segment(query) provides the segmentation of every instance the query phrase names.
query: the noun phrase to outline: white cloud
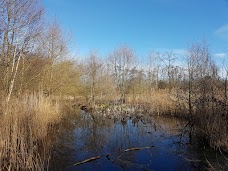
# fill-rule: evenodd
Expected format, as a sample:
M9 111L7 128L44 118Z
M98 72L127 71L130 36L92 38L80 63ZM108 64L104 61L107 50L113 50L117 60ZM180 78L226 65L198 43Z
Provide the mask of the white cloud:
M214 56L219 58L223 58L228 55L225 53L217 53L215 54L214 55Z
M224 25L218 28L215 32L216 34L227 33L228 31L228 24Z
M215 36L216 35L221 38L226 39L228 40L228 24L226 24L222 26L215 30L214 34L215 32Z

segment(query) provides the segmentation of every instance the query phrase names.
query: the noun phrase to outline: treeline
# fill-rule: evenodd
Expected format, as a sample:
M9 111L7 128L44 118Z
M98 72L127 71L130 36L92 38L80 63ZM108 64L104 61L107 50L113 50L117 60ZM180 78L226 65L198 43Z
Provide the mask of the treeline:
M197 42L187 49L185 54L179 60L173 52L154 52L148 53L143 62L139 62L140 56L136 57L134 50L125 45L115 49L106 56L101 56L92 52L87 55L84 60L79 62L76 58L69 57L69 37L66 36L59 25L55 22L48 24L44 24L43 13L42 7L37 0L22 1L14 0L12 1L2 1L0 19L1 23L0 36L0 55L1 91L8 102L12 94L17 96L26 92L39 91L43 91L47 94L59 95L86 96L93 102L95 97L118 95L121 100L125 100L126 95L132 94L134 96L150 92L151 90L166 89L170 91L177 88L188 91L190 100L195 92L195 87L200 88L195 82L199 85L203 81L216 81L219 85L219 89L224 91L222 94L226 95L227 73L223 78L218 74L219 69L213 61L206 42ZM190 103L189 108L192 108Z

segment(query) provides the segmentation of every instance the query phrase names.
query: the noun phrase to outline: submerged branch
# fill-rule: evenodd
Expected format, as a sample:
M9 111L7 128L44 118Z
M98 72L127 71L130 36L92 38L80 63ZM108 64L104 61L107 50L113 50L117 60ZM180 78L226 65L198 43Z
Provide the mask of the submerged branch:
M138 148L139 147L131 148L124 150L124 152L133 151L139 150L148 149L154 147L153 145L148 147L144 147ZM116 158L118 158L118 159L122 157L124 154L122 154Z
M130 148L123 151L125 152L138 150L147 149L155 146L151 146L149 147L144 147L140 148L136 147L134 148Z
M103 156L97 156L90 158L82 161L74 164L74 166L80 165L88 162L96 160L102 157Z
M82 164L96 160L102 157L103 156L97 156L87 159L84 160L80 162L75 163L73 166L77 166ZM144 147L140 148L136 147L134 148L130 148L123 151L125 152L132 151L146 149L153 147L155 146L150 146L148 147ZM108 159L109 160L110 160L109 156L111 155L107 154L106 156Z

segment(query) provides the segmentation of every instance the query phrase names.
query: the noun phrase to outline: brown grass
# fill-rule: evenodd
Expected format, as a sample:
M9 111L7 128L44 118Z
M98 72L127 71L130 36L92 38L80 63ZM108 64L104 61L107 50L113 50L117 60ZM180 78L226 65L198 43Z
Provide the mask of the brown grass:
M174 113L176 108L177 103L175 97L171 95L168 91L169 90L155 90L148 93L142 94L135 97L134 98L131 96L128 97L128 102L134 104L145 104L149 106L152 111L153 109L153 113L157 114L168 113Z
M200 134L207 139L210 145L215 148L219 148L227 150L228 148L228 118L227 111L228 107L226 105L225 107L220 104L222 101L225 105L225 102L222 97L222 92L215 92L214 95L218 102L212 100L211 96L205 96L205 99L204 103L196 100L204 97L202 94L199 94L192 99L193 110L191 115L189 114L188 103L188 97L187 93L179 90L178 94L174 89L171 93L167 90L163 89L164 90L157 90L153 91L143 94L133 96L128 94L128 102L132 104L141 105L147 105L154 114L168 114L175 115L176 117L188 119L200 130ZM210 95L211 92L206 92Z
M200 129L201 132L205 135L209 142L211 146L217 149L219 148L224 150L228 150L228 118L225 110L221 110L221 108L216 108L212 110L213 109L209 108L204 111L206 112L196 113L195 119L199 121L198 122L197 124Z
M0 117L0 170L43 170L47 164L48 158L48 149L45 145L45 140L52 125L60 121L60 117L59 106L57 102L53 102L50 98L46 98L41 95L25 95L20 98L16 98L11 100L8 105L3 105L2 109L3 113Z

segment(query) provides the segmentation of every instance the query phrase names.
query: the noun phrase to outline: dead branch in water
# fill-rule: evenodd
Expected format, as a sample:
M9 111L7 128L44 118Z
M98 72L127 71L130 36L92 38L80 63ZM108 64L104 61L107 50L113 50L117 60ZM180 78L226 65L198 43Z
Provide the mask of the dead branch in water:
M137 148L139 147L131 148L124 150L124 152L133 151L138 150L147 149L155 146L151 146L149 147L145 147Z
M74 166L80 165L88 162L96 160L102 157L103 156L97 156L90 158L82 161L74 164Z
M137 147L133 148L129 148L123 151L125 152L138 150L142 150L148 148L154 147L155 146L152 146L148 147L140 147L142 148Z
M139 147L131 148L124 150L124 152L134 151L139 150L148 149L154 147L153 145L148 147L143 147L137 148ZM116 158L118 158L118 159L122 157L124 154L122 154Z
M96 156L91 158L90 158L82 161L74 164L73 166L81 165L82 164L92 161L96 160L102 157L103 156ZM148 146L150 147L145 147L137 148L139 147L131 148L124 150L124 152L133 151L147 149L155 146ZM110 157L109 153L108 155L105 156L110 160L109 155ZM119 155L118 159L120 157Z

